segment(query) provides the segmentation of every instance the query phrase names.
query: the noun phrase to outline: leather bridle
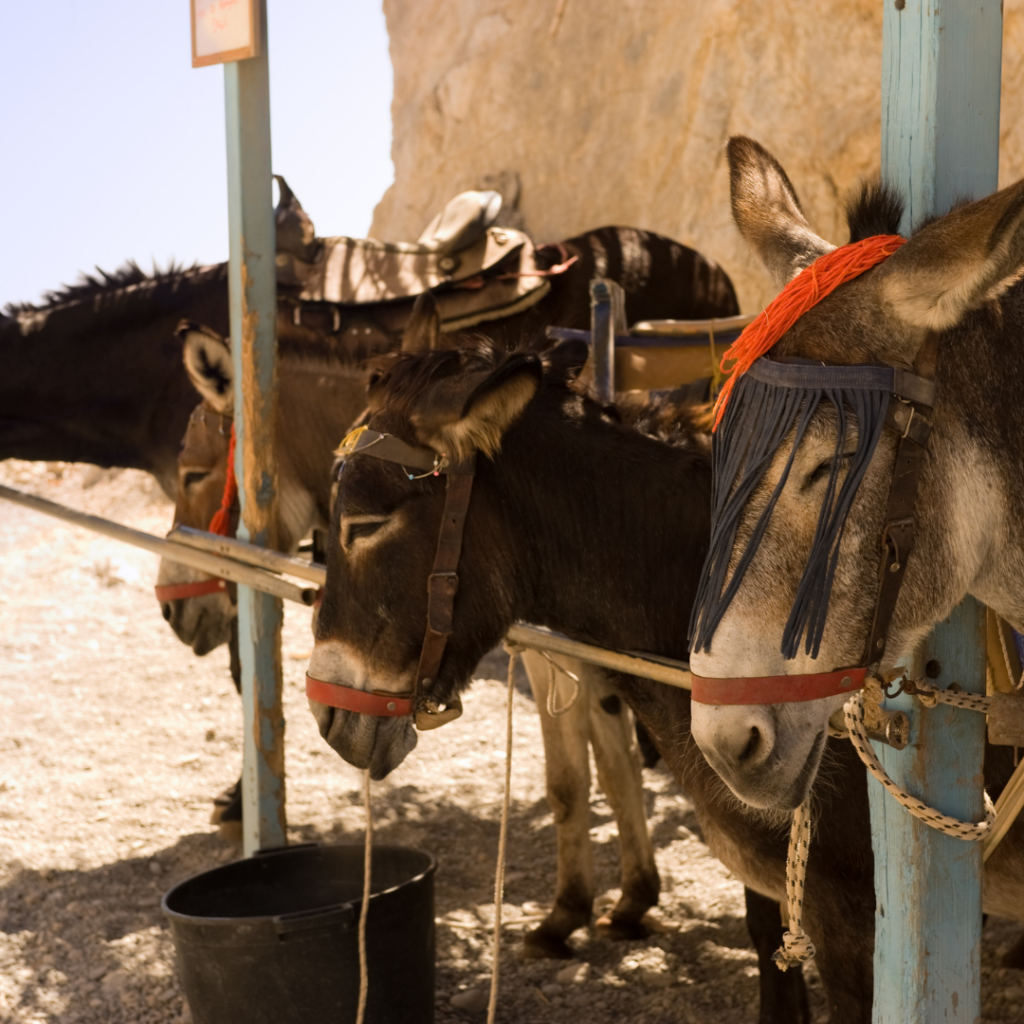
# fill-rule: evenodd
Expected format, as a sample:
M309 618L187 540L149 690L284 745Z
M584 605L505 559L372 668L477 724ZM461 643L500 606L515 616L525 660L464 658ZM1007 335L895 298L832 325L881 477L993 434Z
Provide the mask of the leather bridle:
M228 581L220 577L210 577L205 579L179 584L157 585L154 588L156 599L161 602L179 600L219 593L228 593ZM221 412L210 407L205 401L194 409L190 416L186 437L196 419L205 422L206 413L211 413L221 419L218 431L222 437L228 436L233 429L233 425L227 433L224 428L225 421L232 422L232 414ZM233 526L229 526L227 535L234 536L237 529L238 513L237 495L230 503L230 519ZM229 452L225 490L229 490L233 469Z
M820 367L824 370L863 371L867 374L892 373L891 395L897 400L889 402L885 422L899 437L887 501L874 606L862 659L857 666L823 673L758 677L711 678L692 674L692 699L699 703L715 705L747 705L798 702L851 693L863 687L866 677L876 676L888 641L888 633L916 535L914 509L932 427L932 411L938 335L930 331L914 360L913 374L893 368L865 366L853 367ZM780 381L813 371L817 368L773 362L772 369Z
M453 606L458 587L457 568L461 553L464 528L475 474L476 453L460 463L429 449L410 445L393 435L377 432L363 426L353 431L343 442L339 453L347 458L359 453L400 465L410 479L442 475L446 477L445 503L433 565L427 583L428 602L425 632L412 689L406 692L368 691L343 684L316 679L306 673L306 696L319 703L344 710L384 717L414 716L416 727L422 730L436 728L461 716L463 706L457 697L449 698L444 710L431 694L449 637L453 631Z

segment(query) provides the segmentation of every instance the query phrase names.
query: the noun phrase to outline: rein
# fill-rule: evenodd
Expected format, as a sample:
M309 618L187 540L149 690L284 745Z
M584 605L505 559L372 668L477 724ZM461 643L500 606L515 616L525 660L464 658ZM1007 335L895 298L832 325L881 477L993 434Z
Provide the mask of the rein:
M842 445L848 413L844 399L858 410L860 434L845 486L837 489L838 446L811 553L783 638L783 655L794 658L802 631L807 630L807 651L816 658L846 514L884 426L895 430L899 437L881 541L877 589L864 652L858 665L830 672L763 677L711 678L692 675L692 700L706 704L773 704L804 701L854 692L877 673L915 536L914 508L931 429L937 335L930 332L914 360L913 373L892 367L867 365L831 366L805 361L774 361L765 354L805 313L836 288L886 259L904 243L900 236L876 236L826 254L794 278L731 347L721 362L735 367L716 404L715 473L728 469L716 483L714 532L691 628L693 650L710 649L711 638L760 542L807 425L824 395L835 403L839 420L838 445ZM733 565L733 549L739 513L794 423L797 432L785 470L739 561ZM759 404L744 420L744 410L728 405L737 386ZM739 476L744 455L761 475ZM732 578L726 583L726 573L732 564Z
M450 699L444 709L430 696L453 625L453 606L458 587L457 568L461 553L463 533L475 474L475 453L464 462L455 462L428 449L412 446L392 435L378 432L362 426L351 432L343 441L337 454L347 458L355 454L363 454L400 465L409 479L443 475L447 478L445 502L432 571L427 582L428 605L426 626L413 688L405 693L361 690L344 684L319 680L306 675L306 696L322 704L344 710L384 717L415 716L415 726L421 730L436 728L461 716L462 706L457 697Z

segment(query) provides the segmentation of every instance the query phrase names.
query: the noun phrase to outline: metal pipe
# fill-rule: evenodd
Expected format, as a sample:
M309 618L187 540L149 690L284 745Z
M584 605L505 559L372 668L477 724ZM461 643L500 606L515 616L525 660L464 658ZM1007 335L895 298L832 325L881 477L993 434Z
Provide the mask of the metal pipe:
M323 587L326 579L326 569L324 565L298 558L232 538L185 526L176 526L167 535L168 540L226 557L276 573L295 576Z
M602 648L554 634L543 628L518 622L510 628L507 634L508 641L529 647L572 657L612 670L646 678L675 687L690 690L691 684L688 663L637 652L629 654Z
M312 588L301 588L262 569L248 566L226 557L209 553L187 545L155 536L0 484L0 497L32 509L140 548L222 578L258 589L277 597L309 606L315 601L316 591Z
M0 484L0 497L167 558L295 602L310 605L317 595L313 588L300 588L267 571L273 564L277 571L300 575L322 587L326 581L326 567L318 563L308 563L240 541L178 526L164 539ZM517 623L508 630L507 638L510 642L571 657L609 669L647 678L679 688L691 689L688 663L639 652L623 653L568 639L539 626Z

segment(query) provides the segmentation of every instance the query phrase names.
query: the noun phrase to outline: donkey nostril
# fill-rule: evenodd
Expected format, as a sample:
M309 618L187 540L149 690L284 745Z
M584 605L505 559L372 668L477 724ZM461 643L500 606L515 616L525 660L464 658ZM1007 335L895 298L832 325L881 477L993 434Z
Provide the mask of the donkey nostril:
M739 756L738 760L742 763L755 757L761 745L761 734L759 730L756 726L751 726L749 739L745 747Z
M173 612L172 606L168 601L161 604L162 615L166 622L170 622Z

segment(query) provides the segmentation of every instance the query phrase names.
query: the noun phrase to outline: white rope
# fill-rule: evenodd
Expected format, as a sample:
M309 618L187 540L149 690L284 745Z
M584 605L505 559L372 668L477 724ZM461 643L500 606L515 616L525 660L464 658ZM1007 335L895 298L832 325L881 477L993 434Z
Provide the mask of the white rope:
M786 876L787 904L789 927L783 937L783 946L773 954L773 960L781 971L785 971L791 967L798 967L814 957L815 951L813 944L803 928L802 913L811 830L810 793L794 813L787 857Z
M986 818L983 822L967 822L950 816L930 807L901 788L889 777L870 744L864 722L865 691L852 695L844 707L844 715L852 744L868 770L899 803L914 816L928 825L948 835L968 841L984 840L990 832L994 816L994 809L988 794L984 794ZM934 699L956 706L979 710L973 703L988 699L968 694L940 691L925 684L917 684L927 689L924 701ZM866 683L865 690L869 699L876 696ZM874 690L881 696L881 688L874 682Z
M573 708L579 699L581 690L579 677L575 674L556 662L547 651L537 649L537 653L541 654L548 662L549 685L546 703L547 712L553 718L561 717ZM573 681L574 687L572 695L562 707L556 707L556 680L555 669Z
M495 913L492 952L492 972L487 1017L487 1024L495 1023L499 985L502 908L504 895L505 869L510 798L512 754L514 677L517 658L526 648L521 645L506 643L503 647L509 655L506 706L506 756L504 790L495 881L494 898Z
M364 771L364 799L365 821L364 867L362 902L358 926L358 941L360 972L360 985L357 1009L356 1024L363 1024L368 992L368 967L366 947L366 925L371 895L372 839L371 782L369 769Z

